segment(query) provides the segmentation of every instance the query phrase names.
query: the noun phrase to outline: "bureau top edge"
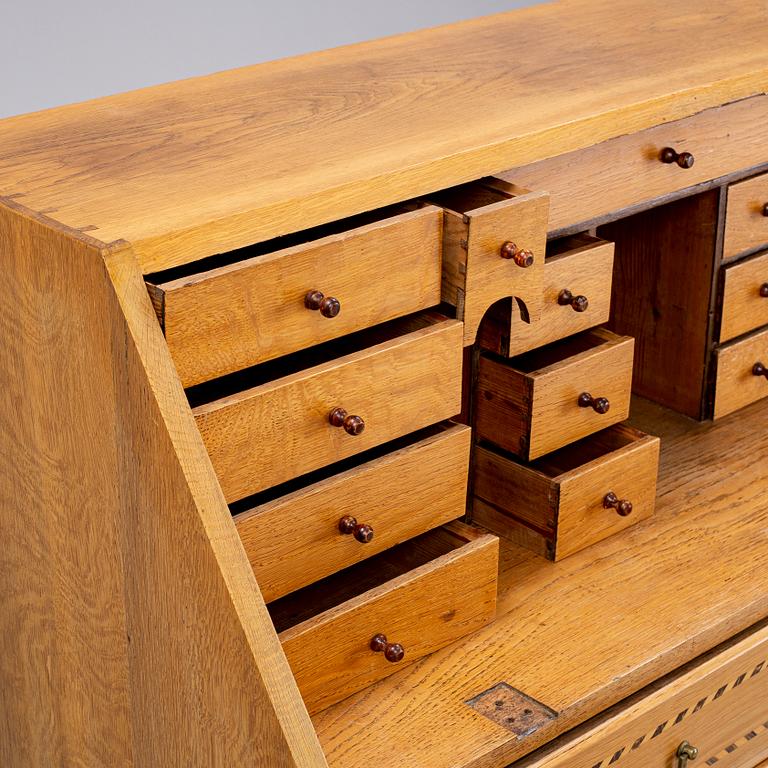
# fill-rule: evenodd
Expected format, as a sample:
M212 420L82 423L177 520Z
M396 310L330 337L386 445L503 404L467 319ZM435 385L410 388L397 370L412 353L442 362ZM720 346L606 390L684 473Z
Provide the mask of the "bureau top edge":
M0 196L106 244L122 239L132 244L144 272L152 273L220 252L325 223L680 118L768 90L768 8L763 0L682 0L674 6L660 0L563 0L487 17L172 83L0 121Z

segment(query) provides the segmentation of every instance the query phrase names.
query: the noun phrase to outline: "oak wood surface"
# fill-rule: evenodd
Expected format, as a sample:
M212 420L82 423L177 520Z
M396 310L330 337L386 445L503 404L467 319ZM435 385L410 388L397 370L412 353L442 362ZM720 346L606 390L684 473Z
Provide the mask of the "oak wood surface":
M383 583L363 592L360 586L366 579L350 569L348 590L354 595L339 604L280 633L280 639L307 706L311 713L353 693L488 623L495 615L498 556L498 539L484 531L455 523L408 542L375 558L377 567L390 568L395 575ZM385 634L389 641L400 643L405 649L405 658L395 665L370 649L371 638L380 633ZM347 578L347 571L333 577L337 583ZM369 568L375 561L367 561L356 568ZM414 547L426 549L425 553L411 553ZM446 547L440 539L452 539ZM316 585L324 590L332 589L322 584ZM405 560L398 568L400 556ZM415 563L408 560L415 554Z
M192 410L227 500L233 501L458 414L461 407L461 373L463 326L459 321L443 319L435 324L351 354L199 406ZM329 424L329 413L338 406L364 419L365 431L353 436Z
M768 400L715 423L698 423L639 399L633 402L633 425L662 438L656 515L555 564L509 542L502 542L498 618L492 625L313 717L331 767L342 768L384 764L393 768L468 766L472 768L501 768L560 733L584 721L764 617L768 609L768 548L766 544L768 464L754 460L764 449L764 435L768 425ZM523 739L474 712L465 702L503 680L559 712L557 718Z
M763 174L754 178L729 185L727 193L727 208L723 252L723 258L728 259L740 253L768 243L768 193L768 174Z
M684 0L673 7L663 0L571 0L175 83L10 119L0 122L0 194L20 196L28 208L43 212L106 243L122 238L132 242L145 273L366 210L586 146L764 91L768 82L768 53L764 44L768 27L763 0ZM524 46L526 55L509 56L510 44Z
M423 208L317 240L155 286L151 291L160 297L165 336L182 383L186 387L440 303L442 214L437 208ZM329 319L303 305L309 290L319 290L341 302L341 312Z
M758 256L727 266L724 271L721 324L719 338L721 342L728 341L768 323L768 296L761 295L762 286L768 286L768 252Z
M768 161L765 149L768 138L768 97L761 96L707 110L688 118L663 124L638 133L629 133L578 152L565 154L522 167L511 169L499 175L508 181L530 189L549 192L551 197L549 231L556 231L649 200ZM695 154L695 163L691 169L682 169L675 164L665 164L659 161L660 150L668 146L687 147Z
M455 426L388 454L236 515L235 522L264 598L268 602L432 528L463 516L465 509L471 429L462 425ZM374 538L363 544L339 531L339 519L348 515L373 528Z
M768 397L768 376L755 375L753 368L757 362L768 368L768 329L764 329L743 339L718 348L716 355L716 373L714 407L714 418L720 418L762 398Z
M1 529L2 533L0 643L0 764L15 768L62 766L238 765L325 766L325 762L269 618L165 346L134 255L122 246L103 252L97 243L4 201L0 208L0 240L4 268L0 355Z

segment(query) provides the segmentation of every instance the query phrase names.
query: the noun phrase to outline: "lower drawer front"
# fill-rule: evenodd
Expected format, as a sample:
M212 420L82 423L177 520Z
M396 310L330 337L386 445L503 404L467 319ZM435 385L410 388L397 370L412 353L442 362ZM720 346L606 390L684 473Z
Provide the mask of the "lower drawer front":
M575 734L562 737L553 746L514 764L518 768L677 768L681 765L676 753L685 741L698 751L696 759L688 762L689 768L753 768L768 755L768 628L762 628L724 650L710 656L646 695L634 697L626 704L613 708L595 726L578 729Z
M309 713L317 712L488 623L495 616L498 557L498 538L462 523L453 523L423 535L269 605L269 610Z
M433 528L461 517L465 511L471 429L459 424L440 430L413 443L258 506L235 516L235 523L265 600L269 602Z
M725 342L768 323L768 252L751 259L744 260L725 269L723 285L722 317L719 340Z
M719 418L768 396L768 328L742 340L717 349L717 364L714 417Z

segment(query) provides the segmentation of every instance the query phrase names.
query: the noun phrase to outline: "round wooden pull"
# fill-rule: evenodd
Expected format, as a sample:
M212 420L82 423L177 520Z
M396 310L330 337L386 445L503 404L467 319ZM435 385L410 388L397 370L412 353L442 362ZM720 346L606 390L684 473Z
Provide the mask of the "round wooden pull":
M604 414L608 412L610 407L610 404L608 399L604 397L593 398L591 394L584 392L578 396L578 405L583 408L591 407L597 414Z
M618 498L614 492L608 492L603 499L603 506L607 509L614 508L620 516L626 516L630 515L633 509L632 503L628 500Z
M398 643L389 643L384 634L376 634L372 639L370 643L371 650L378 653L383 653L387 661L394 663L400 662L404 657L405 651L402 645Z
M574 311L579 312L587 311L589 304L587 297L582 295L576 295L575 297L569 289L562 289L558 296L558 304L565 306L571 306Z
M333 297L327 297L319 290L314 289L307 292L304 299L305 307L311 310L319 311L321 315L327 318L332 318L337 316L341 309L339 300Z
M759 289L759 294L761 297L768 298L768 282L766 282L761 285Z
M753 367L752 370L753 375L758 376L762 376L768 379L768 367L761 362L756 362Z
M762 214L764 217L768 217L768 202L764 204L762 210Z
M337 407L332 409L329 415L329 423L335 427L343 427L346 432L351 435L359 435L364 431L365 427L364 420L359 416L350 414L343 408Z
M500 252L501 257L505 259L512 259L519 267L526 268L530 267L534 262L534 255L532 251L525 249L518 249L517 245L510 241L505 241L501 247Z
M341 533L347 535L351 535L359 542L364 544L369 542L374 538L374 533L373 529L370 525L362 523L358 523L355 517L351 516L344 516L339 521L338 528Z
M679 153L671 147L666 147L661 150L659 158L663 163L668 164L676 163L680 168L689 169L694 165L695 161L694 155L686 151Z

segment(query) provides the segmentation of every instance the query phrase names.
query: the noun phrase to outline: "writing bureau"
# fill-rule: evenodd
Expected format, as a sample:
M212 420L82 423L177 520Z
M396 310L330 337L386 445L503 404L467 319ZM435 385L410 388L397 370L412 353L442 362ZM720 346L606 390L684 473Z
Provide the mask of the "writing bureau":
M758 0L679 3L573 0L129 93L0 121L2 395L0 757L7 766L451 766L757 766L768 757L766 462L768 334L768 120L768 9Z

